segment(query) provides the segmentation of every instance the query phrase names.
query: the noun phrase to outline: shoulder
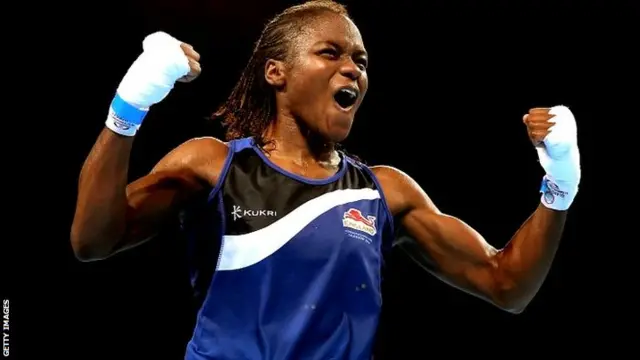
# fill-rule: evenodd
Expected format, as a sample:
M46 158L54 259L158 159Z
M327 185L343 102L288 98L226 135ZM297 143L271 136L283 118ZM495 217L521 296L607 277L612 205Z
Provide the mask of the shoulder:
M419 186L413 178L412 178L406 173L394 167L383 165L378 165L369 167L376 177L385 191L405 193L419 188Z
M229 144L213 137L199 137L187 140L173 149L159 161L152 171L152 173L156 173L168 171L178 171L192 174L194 176L205 179L213 185L217 180L224 166L229 150Z
M391 212L395 215L402 214L416 207L428 206L432 205L431 201L428 196L416 181L410 175L394 167L383 165L369 167L380 183L381 189L389 206Z
M379 181L392 181L390 182L405 181L411 178L407 174L400 170L394 167L385 165L377 165L375 166L369 166L370 170L375 174Z
M197 161L207 160L212 161L225 160L229 151L229 143L223 141L214 137L196 137L198 138L193 138L186 141L180 145L174 150L180 153L190 159Z

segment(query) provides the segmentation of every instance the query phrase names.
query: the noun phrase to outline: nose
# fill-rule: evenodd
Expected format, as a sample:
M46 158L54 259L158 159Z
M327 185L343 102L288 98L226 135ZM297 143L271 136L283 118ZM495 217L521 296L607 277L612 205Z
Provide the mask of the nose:
M362 71L360 67L350 58L347 58L342 64L340 68L340 74L352 80L358 80L362 75Z

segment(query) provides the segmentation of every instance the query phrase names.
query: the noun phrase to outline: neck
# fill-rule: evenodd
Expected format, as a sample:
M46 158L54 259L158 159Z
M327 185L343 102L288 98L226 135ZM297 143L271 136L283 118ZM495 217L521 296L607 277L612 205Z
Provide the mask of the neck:
M264 149L270 154L291 159L302 164L312 162L333 167L339 163L339 158L335 150L335 144L323 138L308 128L300 121L291 116L279 114L276 119L269 127L266 132L264 137L267 144Z

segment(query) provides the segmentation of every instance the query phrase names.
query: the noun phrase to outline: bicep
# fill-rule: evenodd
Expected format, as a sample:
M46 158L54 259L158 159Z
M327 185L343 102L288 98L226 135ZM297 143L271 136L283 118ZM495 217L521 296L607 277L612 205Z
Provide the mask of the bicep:
M184 171L164 171L150 174L129 184L127 188L127 232L128 236L142 237L151 236L157 230L158 226L172 214L176 213L182 204L186 202L190 196L204 187L195 178L195 176Z
M408 235L417 246L405 246L404 250L410 249L409 255L416 260L422 256L429 260L430 265L429 270L445 282L478 295L491 292L493 270L496 265L494 260L497 250L487 243L478 232L459 219L439 212L427 207L418 207L407 212L402 221L402 225ZM424 254L416 254L420 249Z
M211 187L204 174L215 171L211 165L224 154L207 154L206 147L195 139L181 145L163 157L152 170L149 174L129 184L126 189L127 205L125 237L121 246L129 247L145 240L155 235L166 221L173 216L192 199Z
M401 241L399 245L409 256L443 281L478 295L489 293L493 285L492 277L494 273L496 249L489 245L478 232L459 219L442 213L417 183L405 173L389 167L376 167L376 173L381 181L385 195L392 211L400 224Z

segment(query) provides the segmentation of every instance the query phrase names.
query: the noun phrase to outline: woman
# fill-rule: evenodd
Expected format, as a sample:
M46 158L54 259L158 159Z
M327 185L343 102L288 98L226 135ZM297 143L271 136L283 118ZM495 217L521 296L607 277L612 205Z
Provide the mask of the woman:
M370 359L381 304L380 268L383 251L390 246L398 229L409 235L431 260L436 276L509 312L520 313L532 299L545 278L559 243L567 210L575 197L580 178L579 155L575 138L575 122L566 108L533 109L523 118L546 173L541 203L504 249L496 250L461 220L441 213L415 181L399 170L385 166L368 167L336 150L336 144L346 138L367 90L367 55L360 33L342 6L330 1L313 1L285 10L266 25L242 77L225 104L216 112L228 128L228 143L208 137L189 140L166 155L147 176L127 185L127 169L133 138L149 108L167 95L176 81L190 82L200 73L199 56L190 46L159 32L146 38L143 52L121 81L104 129L83 166L70 242L78 258L85 261L103 259L151 239L165 220L180 215L185 232L190 235L193 287L204 298L194 333L187 349L186 359Z

